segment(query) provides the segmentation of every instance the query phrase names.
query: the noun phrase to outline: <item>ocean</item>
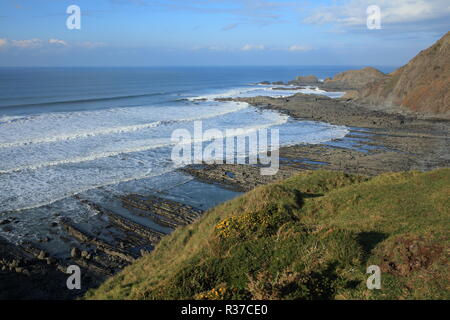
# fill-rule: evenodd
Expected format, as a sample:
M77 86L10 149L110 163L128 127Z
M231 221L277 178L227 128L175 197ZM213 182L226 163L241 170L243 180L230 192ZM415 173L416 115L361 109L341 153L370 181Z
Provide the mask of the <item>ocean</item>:
M0 68L0 218L18 217L13 229L0 229L0 235L12 241L31 240L48 231L45 226L57 216L66 216L76 221L87 221L94 214L79 201L79 197L121 211L117 198L128 193L147 194L162 194L204 209L235 196L233 192L210 186L201 185L182 188L191 178L176 171L177 167L170 159L173 143L170 138L173 130L183 128L193 131L193 121L202 121L204 130L211 128L223 130L229 128L242 128L249 130L260 128L279 128L281 145L304 143L321 143L343 138L348 132L348 128L318 122L298 121L273 111L262 111L243 103L214 101L216 97L283 96L299 92L294 90L272 90L272 86L256 85L261 81L288 81L299 75L313 74L323 79L339 72L358 67L343 66L337 67L318 67L219 67L115 68ZM309 88L300 92L320 94L338 97L343 93L331 93Z

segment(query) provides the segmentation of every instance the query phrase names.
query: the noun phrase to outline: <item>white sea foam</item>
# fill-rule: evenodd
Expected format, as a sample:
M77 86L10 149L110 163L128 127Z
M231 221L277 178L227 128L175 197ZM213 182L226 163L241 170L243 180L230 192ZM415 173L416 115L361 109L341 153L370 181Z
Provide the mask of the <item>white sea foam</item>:
M12 168L4 169L0 169L0 174L5 174L27 170L34 170L45 167L69 164L73 164L97 160L103 158L112 157L156 149L173 145L170 139L170 136L166 136L166 138L138 139L143 137L128 137L127 141L131 140L138 141L138 145L131 147L127 147L128 143L117 145L109 146L109 148L114 147L118 149L115 151L107 151L80 156L68 157L70 153L74 153L81 144L83 153L83 149L93 149L102 144L99 142L89 148L77 140L78 145L71 148L66 144L65 146L59 145L51 145L50 148L42 149L37 149L34 154L44 155L44 157L25 158L21 158L20 155L23 151L18 154L13 152L8 154L4 161L0 166L4 167L10 164ZM273 114L269 122L257 125L253 125L243 128L243 133L245 134L262 129L285 123L288 121L288 117L283 115ZM58 147L63 147L64 153L56 156L61 156L62 160L44 161L17 167L18 161L41 161L49 158L51 150ZM169 134L169 129L165 131ZM8 158L13 161L8 162ZM201 141L192 141L195 142L203 142ZM17 151L18 149L12 150Z
M20 121L9 121L0 126L0 148L5 148L23 145L41 143L47 143L65 140L78 139L103 135L131 132L155 127L167 122L186 122L211 118L224 115L244 109L249 106L244 103L225 103L220 108L216 105L214 106L208 105L199 107L193 110L193 107L183 107L178 108L176 113L169 112L164 108L143 107L126 109L120 108L101 111L68 113L47 114L25 118L20 118ZM119 123L134 122L141 122L147 119L161 119L153 122L125 125L119 125ZM182 118L187 115L191 115L191 117Z
M216 128L221 130L243 128L245 134L264 128L280 128L280 145L300 143L321 143L345 136L348 132L346 128L319 123L295 121L274 111L254 109L246 103L226 102L218 102L213 100L222 97L248 97L262 95L278 97L294 94L302 90L272 90L273 85L232 89L214 94L192 97L190 102L179 102L175 105L104 109L93 111L64 112L0 118L0 191L0 212L37 208L66 198L79 193L106 186L113 186L125 181L132 181L166 173L176 169L170 160L171 134L175 129L182 128L192 129L193 121L202 119L203 129ZM301 89L323 95L330 94L315 88Z
M307 86L302 89L298 89L298 87L291 85L257 85L259 86L237 88L214 94L202 95L191 97L187 100L194 101L200 101L204 100L209 101L214 101L215 99L228 98L249 97L264 96L275 97L273 98L282 97L288 97L293 95L297 93L312 94L323 95L333 98L338 98L344 95L346 92L330 92L322 90L317 87L311 86ZM288 90L275 90L278 88L289 88L292 87L292 89Z

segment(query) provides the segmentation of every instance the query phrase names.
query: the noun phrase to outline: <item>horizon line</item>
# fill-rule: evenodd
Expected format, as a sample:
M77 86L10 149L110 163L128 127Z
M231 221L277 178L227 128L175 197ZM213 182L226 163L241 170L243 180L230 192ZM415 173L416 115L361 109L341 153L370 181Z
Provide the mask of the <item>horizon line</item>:
M399 65L379 64L310 64L306 65L150 65L130 66L124 65L120 66L114 65L94 66L88 65L78 65L74 66L66 65L50 66L46 65L26 66L28 65L5 66L0 65L0 68L159 68L182 67L196 68L209 67L341 67L339 66L345 67L349 66L362 67L399 67Z

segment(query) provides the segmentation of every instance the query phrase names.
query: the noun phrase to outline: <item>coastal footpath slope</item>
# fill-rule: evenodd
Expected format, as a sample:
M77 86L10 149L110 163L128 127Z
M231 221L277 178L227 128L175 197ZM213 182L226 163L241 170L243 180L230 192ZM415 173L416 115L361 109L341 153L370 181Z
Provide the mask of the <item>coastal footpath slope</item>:
M88 292L86 299L449 299L448 260L450 204L449 198L450 168L423 173L417 172L387 173L374 177L351 175L333 171L305 171L286 180L256 188L240 197L220 205L206 213L193 224L179 228L160 242L156 249L111 278L97 289ZM366 268L371 265L379 265L382 273L382 290L368 290Z

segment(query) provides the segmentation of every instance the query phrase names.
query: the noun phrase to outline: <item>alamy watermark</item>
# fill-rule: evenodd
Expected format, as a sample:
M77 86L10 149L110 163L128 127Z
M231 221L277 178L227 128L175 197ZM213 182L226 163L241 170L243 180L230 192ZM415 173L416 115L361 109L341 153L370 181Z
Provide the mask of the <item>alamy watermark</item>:
M370 290L379 289L377 290L381 289L381 270L379 266L375 265L369 265L371 266L367 267L366 273L371 274L368 278L366 282L367 288Z
M66 13L70 15L67 19L66 22L66 27L70 30L80 30L81 28L81 10L79 6L75 5L71 5L67 7L66 12Z
M176 165L200 164L204 163L211 164L215 163L218 164L250 164L254 165L261 164L260 175L274 175L278 172L279 166L279 129L245 129L241 128L220 130L215 128L203 131L203 125L201 121L195 121L194 126L193 135L188 129L177 129L172 132L171 140L175 145L172 150L171 159Z
M79 266L75 265L70 265L67 269L66 273L71 274L67 279L66 284L66 285L69 290L73 290L75 289L80 290L81 288L81 271Z
M377 30L381 29L381 10L379 6L375 5L371 5L366 8L367 17L366 24L368 29L371 30Z

